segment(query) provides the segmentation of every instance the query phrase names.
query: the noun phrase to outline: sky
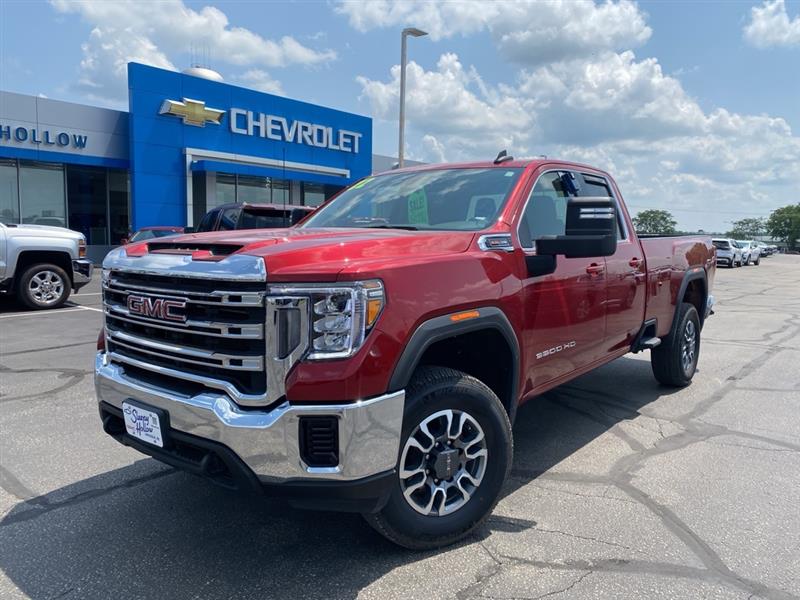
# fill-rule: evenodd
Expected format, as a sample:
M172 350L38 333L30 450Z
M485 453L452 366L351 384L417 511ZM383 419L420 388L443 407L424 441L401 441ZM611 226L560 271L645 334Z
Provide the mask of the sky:
M452 1L439 3L411 0L259 2L163 0L158 2L118 0L0 0L0 89L127 110L126 65L130 60L179 71L197 61L220 72L228 82L373 117L374 152L396 156L400 31L409 25L428 31L428 36L409 40L406 157L432 162L491 159L503 148L516 157L543 155L584 162L611 172L633 213L652 207L670 210L683 230L725 231L735 219L766 216L776 207L800 202L800 0L684 1Z

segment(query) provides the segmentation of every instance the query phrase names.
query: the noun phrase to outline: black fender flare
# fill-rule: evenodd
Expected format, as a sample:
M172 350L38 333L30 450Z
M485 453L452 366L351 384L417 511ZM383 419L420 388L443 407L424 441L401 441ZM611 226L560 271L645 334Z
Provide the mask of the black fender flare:
M512 325L501 309L489 306L476 309L477 316L461 320L451 319L455 315L461 314L465 311L435 317L423 322L412 334L395 366L389 384L389 392L397 391L406 387L426 350L433 344L445 339L486 329L496 330L503 336L511 351L513 360L511 367L512 377L508 409L510 420L513 424L518 402L518 389L520 369L520 354L519 343Z
M708 284L707 275L705 269L689 270L684 276L677 294L672 322L670 329L669 336L673 338L676 333L678 324L677 319L682 301L689 284L693 281L702 280L703 291L701 307L699 314L701 329L705 319L705 307L708 297Z

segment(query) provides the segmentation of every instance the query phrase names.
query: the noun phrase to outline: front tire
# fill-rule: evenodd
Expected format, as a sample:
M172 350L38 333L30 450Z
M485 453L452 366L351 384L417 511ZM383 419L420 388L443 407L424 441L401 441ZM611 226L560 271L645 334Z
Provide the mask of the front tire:
M672 387L684 387L688 385L695 374L699 357L700 343L700 324L698 312L692 304L682 303L676 317L678 323L674 335L670 334L662 340L662 343L651 351L651 365L654 376L661 384Z
M70 295L70 279L62 268L53 264L44 263L31 266L24 271L20 279L17 294L20 301L28 307L35 310L56 308L64 304Z
M377 513L364 515L371 526L392 542L409 549L430 549L449 545L465 537L486 519L498 501L500 492L511 466L513 449L511 426L507 413L497 396L482 382L462 372L447 368L425 366L418 370L408 388L395 486L386 505Z

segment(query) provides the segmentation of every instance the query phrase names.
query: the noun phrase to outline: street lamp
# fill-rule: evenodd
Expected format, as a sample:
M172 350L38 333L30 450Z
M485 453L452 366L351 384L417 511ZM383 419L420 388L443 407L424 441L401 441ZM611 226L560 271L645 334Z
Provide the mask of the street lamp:
M404 132L405 110L405 87L407 54L407 36L418 37L427 35L428 33L414 27L402 29L401 38L401 68L400 91L399 124L398 168L402 168L404 164Z

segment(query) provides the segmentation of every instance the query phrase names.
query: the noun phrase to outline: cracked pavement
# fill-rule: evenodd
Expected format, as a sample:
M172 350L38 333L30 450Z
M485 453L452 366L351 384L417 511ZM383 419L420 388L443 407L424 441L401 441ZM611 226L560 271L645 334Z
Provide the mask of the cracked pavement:
M101 432L90 375L100 317L97 281L72 299L77 308L30 315L3 299L0 310L0 598L459 598L533 599L538 598L800 598L800 256L775 256L747 268L718 270L714 291L718 309L703 331L699 370L691 386L679 391L659 387L651 375L648 353L625 357L525 404L515 423L515 461L503 498L486 524L467 541L439 552L412 553L396 548L375 534L357 515L299 511L275 500L237 496L122 447Z

